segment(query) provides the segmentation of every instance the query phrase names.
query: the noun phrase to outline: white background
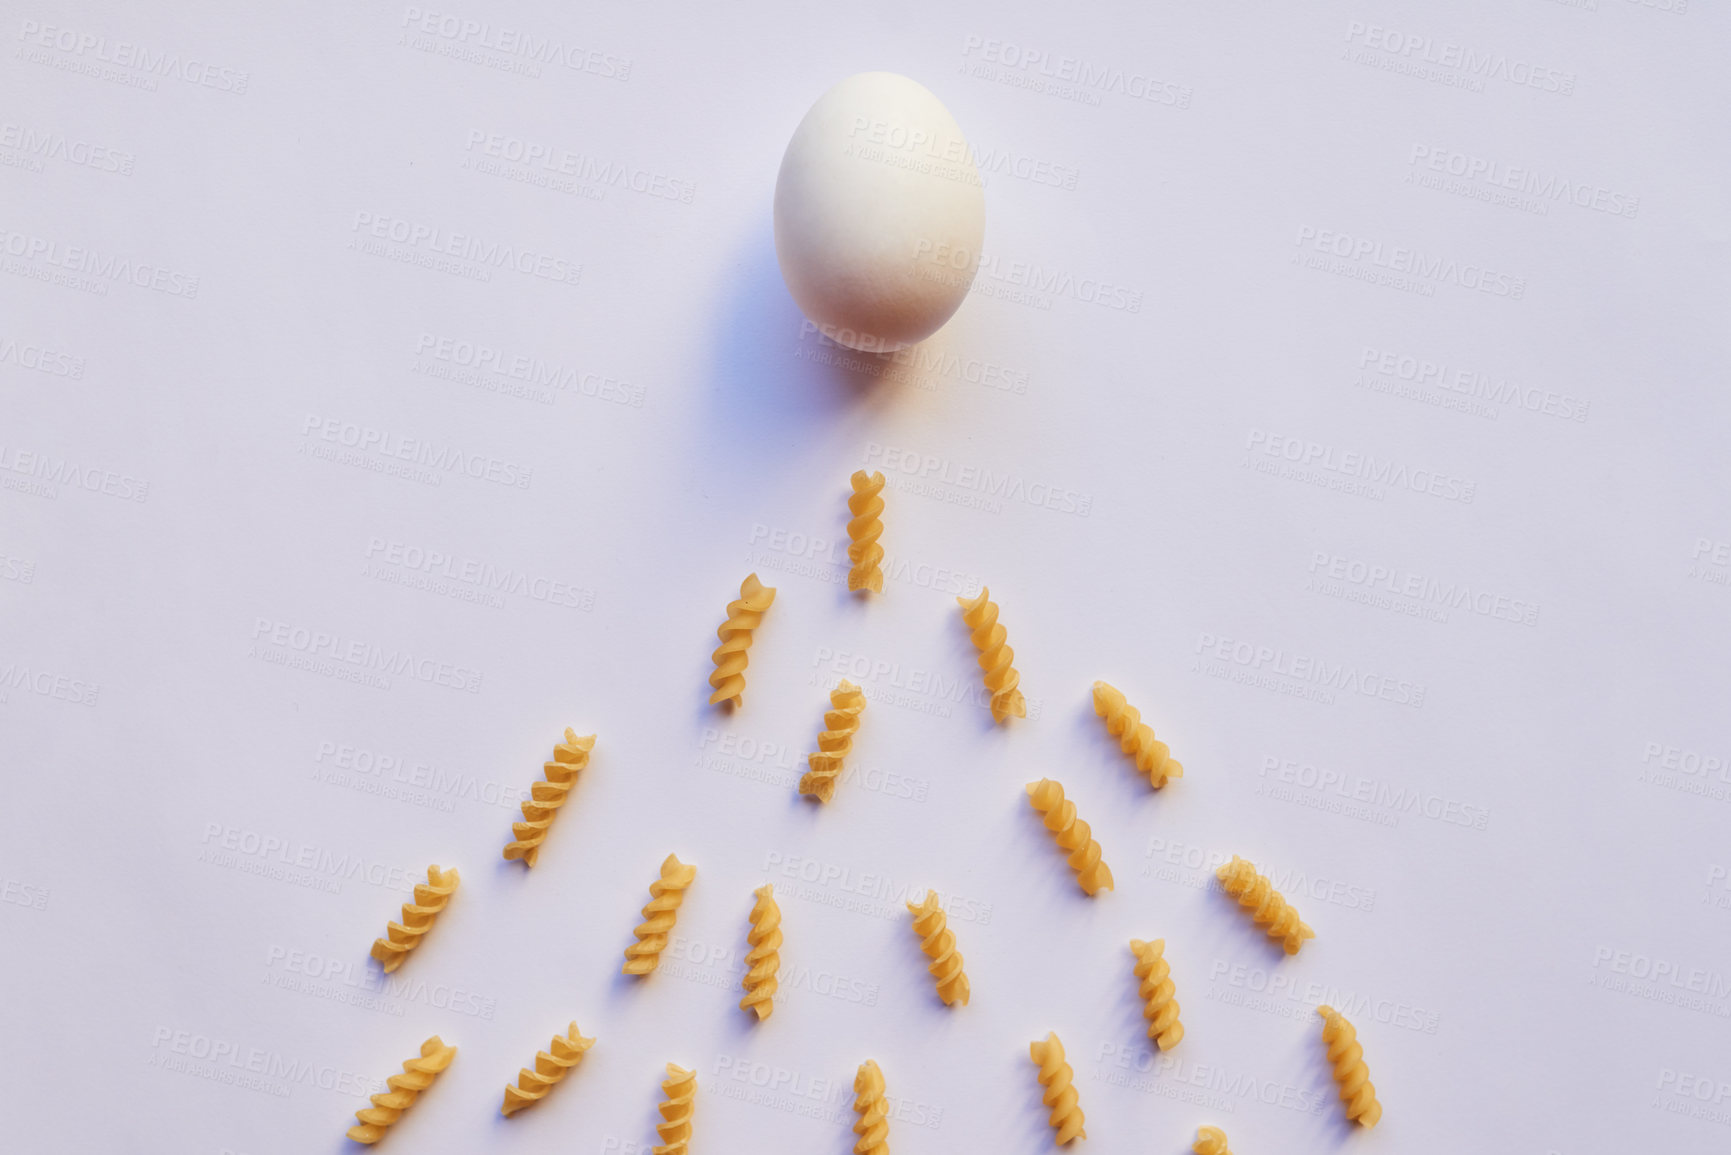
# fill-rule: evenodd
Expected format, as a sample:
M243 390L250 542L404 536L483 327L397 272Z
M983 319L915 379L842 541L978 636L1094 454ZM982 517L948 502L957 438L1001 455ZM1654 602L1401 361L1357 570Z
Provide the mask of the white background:
M1039 1151L1050 1145L1026 1044L1056 1029L1074 1061L1092 1150L1178 1152L1210 1121L1241 1151L1709 1152L1731 1145L1728 630L1726 14L1701 0L1449 4L1125 5L1122 12L923 6L474 5L457 11L332 4L291 19L199 6L28 3L9 12L0 82L0 430L2 1088L9 1148L264 1155L344 1150L352 1111L435 1031L461 1054L385 1142L401 1151L637 1151L650 1145L664 1061L699 1070L694 1153L850 1150L852 1071L875 1056L897 1101L896 1152ZM804 329L774 264L769 205L781 150L806 108L834 81L868 68L901 71L935 90L987 160L987 263L962 310L908 362L866 368ZM991 726L951 594L983 580L999 601L1036 718ZM521 793L567 725L600 738L532 873L499 858ZM871 695L846 787L821 811L791 789L835 678L863 668ZM744 711L728 718L704 705L714 626L748 570L781 591L752 651ZM862 464L888 470L888 592L866 603L844 593L845 479ZM1236 852L1265 865L1318 934L1288 960L1211 887L1205 865ZM768 880L782 896L786 998L760 1027L734 1005L751 889ZM650 880L669 850L700 867L663 972L641 983L617 975ZM1021 794L1043 775L1062 780L1103 845L1117 891L1086 900ZM386 991L366 952L429 861L462 869L462 889ZM1312 1006L1352 1006L1386 1118L1362 1135L1342 1122ZM931 884L951 900L973 1005L937 1004L897 896ZM1119 684L1188 768L1183 780L1152 794L1090 713L1089 683ZM1127 940L1164 936L1188 1035L1161 1063L1146 1049ZM577 1074L531 1112L500 1119L501 1088L571 1018L599 1041ZM578 268L575 285L371 237L367 222L392 220ZM627 175L547 187L477 165L494 133ZM327 452L368 428L396 451L461 454L501 480ZM524 397L492 366L452 375L482 345L563 383ZM565 51L539 64L497 46L526 36ZM1389 464L1393 479L1355 492L1345 471ZM1447 367L1423 383L1401 380L1402 356ZM1386 276L1415 251L1432 275Z

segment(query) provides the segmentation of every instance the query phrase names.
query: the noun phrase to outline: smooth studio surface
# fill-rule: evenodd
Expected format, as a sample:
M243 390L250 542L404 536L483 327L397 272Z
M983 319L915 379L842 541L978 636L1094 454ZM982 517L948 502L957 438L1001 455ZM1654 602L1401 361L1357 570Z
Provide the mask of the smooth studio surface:
M1724 5L1567 4L1013 5L708 7L670 4L54 5L26 0L0 33L0 1038L0 1147L29 1155L351 1155L355 1112L435 1034L458 1055L375 1148L384 1155L647 1155L670 1062L696 1074L690 1155L842 1155L853 1147L855 1074L878 1063L894 1155L1054 1151L1030 1043L1061 1039L1087 1126L1069 1155L1182 1155L1210 1124L1242 1155L1693 1155L1731 1148L1731 839L1731 426ZM770 227L776 178L793 129L837 79L874 69L923 79L963 125L992 216L964 305L929 339L881 358L829 342L788 295ZM752 637L741 711L709 706L717 627L751 571L778 592ZM1027 712L996 726L957 599L990 587ZM883 594L847 593L850 474L883 472ZM1369 1133L1345 1125L1317 1005L1353 1023L1384 1113ZM388 977L368 953L433 863L462 879L430 933ZM1253 862L1314 932L1291 957L1213 879L1235 854ZM698 868L653 976L619 973L666 856ZM502 858L525 792L597 735L530 868ZM1090 898L1025 789L1061 780L1114 882ZM1118 688L1184 769L1157 792L1094 710L1094 682ZM843 678L868 701L828 804L796 792ZM752 908L767 883L783 916L774 1015L740 1009ZM905 905L935 889L965 965L968 1001L944 1005ZM1162 941L1184 1037L1168 1052L1151 1043L1133 943ZM596 1042L544 1098L504 1118L505 1092L570 1030Z
M909 78L885 71L850 76L823 95L800 122L783 157L775 189L774 218L777 256L789 291L804 313L837 343L868 352L891 352L927 338L945 323L965 300L980 258L985 225L985 197L969 144L951 114L931 91Z

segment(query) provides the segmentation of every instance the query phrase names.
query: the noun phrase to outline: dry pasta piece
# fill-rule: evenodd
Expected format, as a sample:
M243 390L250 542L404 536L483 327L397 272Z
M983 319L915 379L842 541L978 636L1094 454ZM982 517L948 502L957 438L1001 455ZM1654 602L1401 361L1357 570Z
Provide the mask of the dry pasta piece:
M1026 717L1026 704L1019 687L1019 675L1013 666L1014 650L1006 644L1007 632L999 621L999 607L989 599L989 589L983 587L975 599L958 597L957 602L962 608L963 620L970 630L972 640L979 653L978 664L982 672L984 685L990 696L990 708L996 722L1002 724L1011 716Z
M415 885L412 902L402 905L402 922L388 922L386 937L376 939L371 949L371 957L380 962L386 974L397 969L430 929L436 917L446 906L460 881L458 871L454 868L442 871L436 864L428 867L428 882Z
M884 551L879 543L883 530L881 517L885 504L881 495L886 483L882 472L867 473L861 469L852 475L850 481L853 491L848 500L849 511L853 515L847 526L850 542L848 554L851 563L848 584L849 591L869 590L881 593L883 589L883 576L881 568Z
M443 1043L437 1034L422 1042L419 1057L404 1062L402 1072L386 1079L388 1092L371 1095L371 1106L356 1112L357 1124L349 1128L346 1136L355 1142L369 1145L378 1142L385 1133L432 1083L455 1057L456 1048Z
M1073 1069L1067 1061L1062 1043L1054 1033L1049 1033L1044 1041L1030 1043L1030 1059L1039 1065L1038 1080L1044 1089L1042 1101L1049 1110L1049 1124L1055 1130L1054 1143L1061 1146L1079 1138L1086 1138L1084 1127L1085 1119L1073 1081Z
M1281 941L1287 955L1297 954L1306 940L1314 937L1314 931L1301 921L1297 913L1273 887L1269 880L1256 872L1252 864L1235 855L1231 862L1217 869L1216 874L1226 892L1237 899L1238 903L1251 913L1254 922L1266 927L1267 936Z
M924 901L918 906L910 902L906 904L913 917L912 927L921 940L921 950L931 960L928 966L939 996L948 1005L967 1004L970 997L970 983L963 969L963 958L957 950L955 936L947 927L947 918L939 904L936 893L929 889Z
M724 621L716 632L721 644L713 651L712 658L715 668L709 679L713 692L709 700L711 704L728 703L736 707L741 705L748 659L747 651L753 641L753 633L762 622L764 614L774 601L777 589L764 586L753 572L742 581L739 597L728 604Z
M594 1045L595 1039L581 1036L573 1020L564 1036L553 1036L549 1051L540 1051L535 1055L535 1069L521 1068L516 1086L507 1084L500 1113L507 1117L539 1101L546 1096L552 1086L563 1080L581 1061L588 1049Z
M767 1019L773 1011L773 997L778 989L779 949L783 940L780 909L774 898L772 884L766 884L754 891L756 900L750 913L751 928L747 937L749 949L746 956L747 970L741 982L746 992L740 1003L741 1009L755 1012L759 1021Z
M696 867L680 862L673 853L662 862L659 878L650 885L651 900L642 909L643 920L634 931L637 941L626 948L622 974L647 975L656 969L661 954L666 947L686 890L696 878Z
M1079 885L1090 896L1102 889L1114 889L1114 882L1110 869L1101 859L1101 847L1092 837L1089 825L1077 817L1075 805L1065 798L1062 785L1051 779L1043 779L1026 787L1031 805L1042 814L1044 824L1062 850L1069 852L1068 863L1076 873Z
M798 791L826 803L831 800L846 756L851 750L853 739L860 726L860 717L866 705L866 698L859 687L844 678L830 695L831 707L824 717L825 728L817 738L818 750L808 756L808 771L798 782Z
M1092 685L1095 711L1104 720L1109 734L1118 738L1122 752L1132 757L1138 771L1147 776L1151 787L1160 788L1171 779L1183 776L1183 766L1170 756L1169 747L1155 737L1153 729L1141 720L1140 712L1128 703L1123 693L1104 681L1097 681Z
M852 1129L860 1138L853 1148L854 1155L888 1155L887 1135L888 1131L884 1080L878 1064L869 1058L859 1066L854 1083L854 1109L858 1117Z
M1221 1129L1211 1126L1198 1127L1197 1137L1192 1148L1194 1155L1231 1155L1227 1145L1227 1137Z
M1175 997L1175 987L1170 975L1170 967L1164 956L1164 939L1157 939L1152 941L1132 940L1130 946L1137 959L1133 972L1140 981L1139 993L1145 1004L1144 1017L1148 1021L1147 1035L1161 1051L1171 1050L1184 1036L1184 1029L1179 1019L1180 1006Z
M566 802L579 774L587 765L596 740L596 735L579 736L570 727L564 731L564 741L556 745L553 760L544 763L544 780L533 784L530 799L520 804L524 820L513 824L514 839L502 850L505 860L521 860L530 868L536 864L539 851L556 813Z
M1324 1020L1323 1037L1347 1119L1370 1129L1381 1119L1382 1109L1363 1058L1363 1050L1357 1039L1355 1026L1328 1004L1316 1008Z
M658 1107L663 1121L657 1125L658 1136L663 1141L652 1149L654 1155L687 1155L691 1136L695 1094L697 1085L695 1071L682 1068L672 1063L666 1063L666 1077L662 1084L664 1100Z

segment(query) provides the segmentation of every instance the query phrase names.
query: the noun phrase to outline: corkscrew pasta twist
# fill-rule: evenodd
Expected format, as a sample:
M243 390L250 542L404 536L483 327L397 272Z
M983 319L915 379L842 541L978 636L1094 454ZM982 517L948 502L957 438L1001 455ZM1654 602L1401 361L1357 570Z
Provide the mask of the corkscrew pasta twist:
M1090 825L1078 818L1074 804L1065 798L1062 786L1054 780L1044 779L1026 786L1031 805L1042 814L1045 827L1051 832L1060 849L1069 852L1068 863L1076 873L1079 885L1090 896L1102 889L1114 889L1114 881L1110 869L1102 860L1100 845L1092 838Z
M849 591L870 590L881 593L883 589L883 576L881 568L884 551L879 543L883 530L881 517L885 504L881 496L886 483L882 472L867 473L862 470L854 472L850 480L853 492L847 502L852 517L847 528L851 543L847 554L852 563L848 583Z
M855 1094L854 1109L859 1117L853 1126L854 1133L860 1136L853 1149L854 1155L888 1155L887 1135L888 1131L884 1080L878 1064L869 1058L859 1066L853 1086Z
M1011 716L1026 717L1025 699L1019 689L1019 675L1013 666L1014 650L1006 644L1007 632L999 620L999 607L989 599L989 589L983 587L975 599L958 597L957 602L962 608L964 622L970 630L973 643L979 652L978 665L982 671L984 684L990 696L990 707L995 721L1001 724Z
M697 1083L695 1071L682 1068L671 1062L665 1066L666 1076L662 1084L664 1100L658 1107L663 1121L657 1125L657 1131L662 1143L653 1148L653 1155L687 1155L692 1131L692 1120Z
M1049 1110L1049 1124L1055 1130L1054 1143L1061 1146L1079 1138L1086 1138L1084 1127L1085 1119L1079 1104L1079 1096L1073 1084L1073 1070L1066 1058L1063 1045L1055 1033L1049 1033L1044 1041L1030 1043L1030 1059L1039 1065L1038 1080L1044 1089L1042 1101Z
M521 859L526 866L533 867L551 824L558 811L566 802L580 772L587 767L596 739L595 735L578 736L570 727L564 731L564 741L556 745L553 760L544 763L544 780L533 784L530 798L520 805L524 820L513 824L514 839L502 850L505 860Z
M385 1133L432 1083L440 1072L447 1068L456 1055L456 1048L443 1043L437 1034L422 1042L419 1057L403 1062L403 1071L386 1079L388 1092L371 1095L371 1106L355 1112L358 1122L347 1131L347 1137L358 1143L371 1145L379 1141Z
M742 980L745 995L740 1002L741 1009L755 1012L759 1021L767 1019L773 1011L773 998L778 989L779 949L783 941L780 909L774 898L772 884L766 884L754 891L756 900L750 913L751 928L747 937L749 949L746 956L747 970Z
M1198 1129L1197 1136L1192 1148L1194 1155L1231 1155L1227 1145L1227 1137L1221 1129L1211 1126L1203 1126Z
M1216 874L1226 892L1236 898L1239 904L1251 913L1256 924L1265 926L1268 937L1281 940L1287 955L1297 954L1304 942L1314 936L1314 931L1301 921L1296 911L1272 886L1269 880L1256 872L1252 864L1235 855L1231 862L1217 869Z
M1118 739L1123 753L1133 757L1137 770L1148 777L1151 787L1158 789L1171 779L1183 776L1183 765L1171 757L1168 745L1157 739L1152 728L1141 720L1140 712L1128 703L1122 692L1104 681L1096 681L1093 685L1094 706L1097 714L1104 720L1109 734Z
M534 1069L520 1068L516 1087L507 1083L501 1109L501 1114L507 1117L543 1099L552 1087L564 1079L582 1060L588 1049L594 1045L595 1039L581 1036L574 1021L569 1024L566 1035L553 1037L548 1051L536 1052Z
M403 904L401 922L388 922L386 937L376 939L371 949L371 957L380 962L385 973L395 971L431 928L436 917L446 906L460 881L458 871L454 868L442 871L436 864L428 867L428 881L415 885L412 902Z
M1323 1037L1348 1120L1370 1129L1381 1119L1382 1109L1363 1058L1363 1050L1357 1039L1355 1027L1335 1009L1327 1005L1318 1006L1318 1012L1324 1020Z
M696 878L696 868L680 862L673 853L662 862L659 878L650 885L650 902L642 908L643 921L634 929L637 941L626 948L622 974L647 975L656 969L660 955L665 948L686 890Z
M854 736L860 725L860 717L866 705L866 699L861 688L843 678L830 695L831 707L824 717L825 728L817 738L818 750L808 756L808 771L798 782L798 791L826 803L832 798L846 755L850 752Z
M753 572L742 581L739 597L728 604L724 621L716 632L721 644L713 651L712 658L715 668L709 679L713 692L709 700L711 704L727 702L737 707L741 705L748 659L747 651L753 641L753 633L761 624L765 613L775 599L776 588L764 586Z
M918 906L910 902L906 904L913 917L912 924L914 932L921 937L921 950L930 960L928 970L934 981L938 995L948 1005L967 1004L970 997L970 984L963 968L963 957L957 952L955 935L947 928L947 920L934 891L928 889L924 901Z
M1175 987L1170 975L1170 967L1164 956L1164 939L1157 939L1152 941L1132 940L1130 946L1137 959L1133 972L1140 981L1139 993L1145 1004L1144 1017L1148 1020L1147 1035L1161 1051L1171 1050L1184 1036L1184 1028L1179 1020L1180 1006L1175 997Z

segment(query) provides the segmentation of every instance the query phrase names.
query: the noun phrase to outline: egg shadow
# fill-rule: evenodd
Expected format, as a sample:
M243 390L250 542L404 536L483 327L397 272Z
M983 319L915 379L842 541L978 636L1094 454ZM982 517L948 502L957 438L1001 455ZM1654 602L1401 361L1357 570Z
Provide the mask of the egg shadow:
M706 472L719 465L732 473L747 459L768 484L777 472L800 469L798 455L782 452L858 415L890 408L903 391L888 378L896 364L890 356L858 352L829 341L801 313L784 283L776 256L768 196L760 223L741 242L727 268L706 380L702 384L704 445L687 463Z

